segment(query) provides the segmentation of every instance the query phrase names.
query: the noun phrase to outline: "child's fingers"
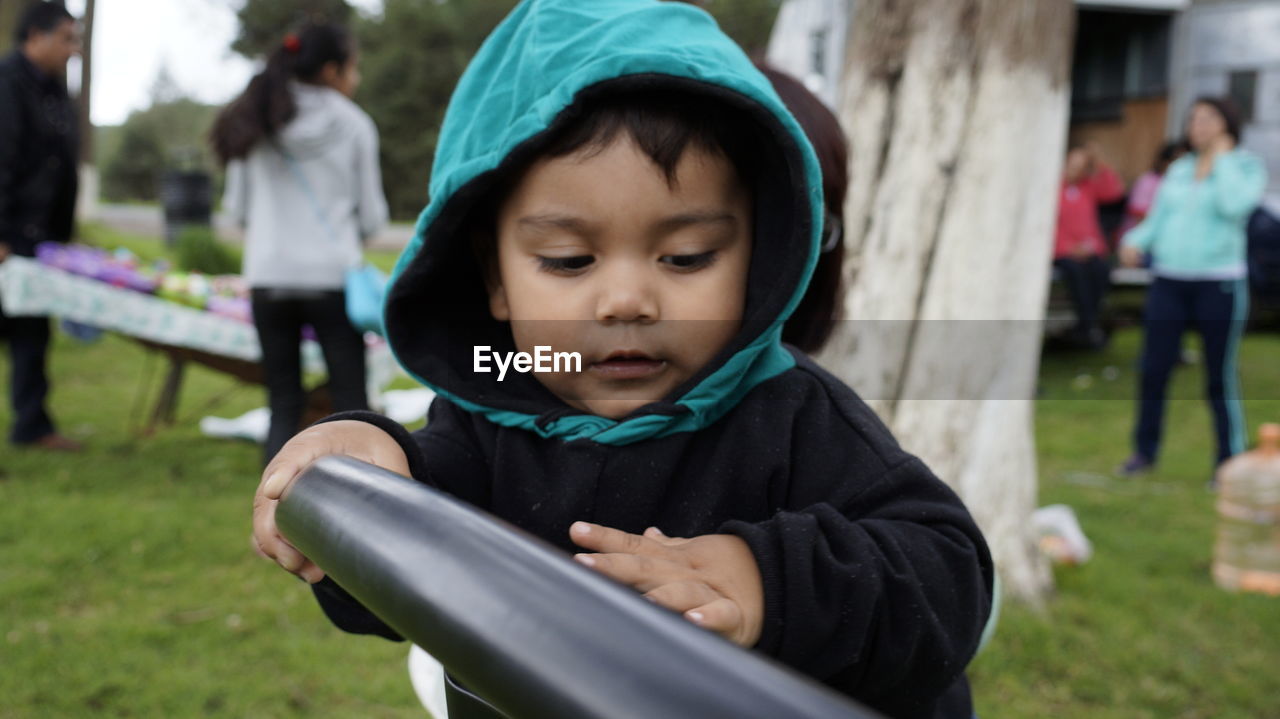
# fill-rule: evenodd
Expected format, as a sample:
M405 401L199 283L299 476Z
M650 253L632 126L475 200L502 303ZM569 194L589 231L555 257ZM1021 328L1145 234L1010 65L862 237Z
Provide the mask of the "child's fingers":
M737 635L742 626L742 615L739 607L734 601L721 597L711 602L684 612L684 617L699 626L722 635L737 642Z
M298 574L305 565L309 563L307 559L303 554L283 540L279 540L271 549L274 553L275 562L291 573Z
M273 461L263 472L262 494L269 499L276 500L280 499L285 491L303 468L296 461L282 460L278 462Z
M277 502L260 497L256 499L253 523L253 538L254 548L260 556L274 561L287 571L302 576L310 582L317 581L324 576L322 572L280 534L274 520L274 512Z
M267 554L263 549L256 534L251 534L250 541L251 539L251 547L258 556L265 560L271 561L272 557Z
M644 596L659 605L680 613L709 604L722 596L703 581L681 581L660 586L648 592Z
M307 429L297 435L284 445L264 470L260 492L270 499L280 499L287 491L299 474L310 464L321 457L338 451L340 447L335 445L335 437L331 436L330 428L323 425Z
M642 592L648 592L662 585L688 579L688 569L667 561L643 555L620 553L612 554L578 554L573 557L578 562L618 581L631 586Z
M273 550L279 535L274 519L276 501L267 499L261 494L255 497L253 516L253 535L258 549L266 558L275 559Z
M646 537L599 525L580 521L573 524L570 529L571 540L583 548L603 553L643 554L665 556L662 545Z
M314 584L322 579L325 575L324 571L312 562L310 560L306 560L298 572L298 575L310 584Z
M282 568L302 578L309 583L313 584L319 581L325 576L322 570L295 548L282 538L269 542L269 548L262 545L255 537L255 549L259 555L276 563Z
M657 542L668 547L682 544L688 541L685 537L669 537L656 526L651 526L644 531L643 537Z

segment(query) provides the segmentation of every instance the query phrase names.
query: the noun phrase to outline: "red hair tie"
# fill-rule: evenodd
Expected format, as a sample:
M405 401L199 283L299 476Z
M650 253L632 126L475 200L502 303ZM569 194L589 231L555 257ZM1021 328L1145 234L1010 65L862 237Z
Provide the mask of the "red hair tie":
M285 50L291 54L297 54L301 48L301 44L300 40L296 34L287 34L283 40L283 46Z

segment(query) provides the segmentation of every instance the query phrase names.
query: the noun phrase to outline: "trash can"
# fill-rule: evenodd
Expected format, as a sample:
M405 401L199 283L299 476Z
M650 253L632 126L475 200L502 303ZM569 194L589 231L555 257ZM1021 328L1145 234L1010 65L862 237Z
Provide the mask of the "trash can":
M160 196L163 208L165 221L165 239L167 245L173 246L177 238L185 228L193 226L210 227L212 222L212 179L209 173L202 171L171 170L164 173L161 179Z

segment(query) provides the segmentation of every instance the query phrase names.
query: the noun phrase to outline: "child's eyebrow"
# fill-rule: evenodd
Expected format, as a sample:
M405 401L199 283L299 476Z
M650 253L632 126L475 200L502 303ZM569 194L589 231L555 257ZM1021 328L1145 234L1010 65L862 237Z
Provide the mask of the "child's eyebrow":
M568 215L552 214L542 214L523 217L517 220L517 225L524 227L530 227L534 229L558 229L582 236L590 234L592 230L591 224L580 218Z
M713 211L694 211L682 213L664 218L655 225L657 229L664 232L674 231L691 225L706 224L721 224L736 225L738 220L731 212Z

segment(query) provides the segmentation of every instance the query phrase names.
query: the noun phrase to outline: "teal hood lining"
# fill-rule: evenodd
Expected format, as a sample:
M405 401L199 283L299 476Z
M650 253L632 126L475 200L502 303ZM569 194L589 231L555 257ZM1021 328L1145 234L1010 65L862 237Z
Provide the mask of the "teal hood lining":
M472 157L441 155L433 172L433 201L420 216L414 239L402 255L391 280L385 310L388 339L398 360L412 376L462 407L500 425L525 429L546 437L617 445L703 428L727 412L756 385L794 366L794 358L780 343L782 323L799 302L817 259L822 215L821 176L807 141L768 83L735 48L712 82L695 66L673 62L671 57L626 57L619 68L614 54L575 69L534 102L516 123L529 126ZM655 90L707 94L760 130L763 164L753 183L756 217L746 316L741 331L710 365L667 397L617 421L572 410L529 375L509 376L500 386L492 376L470 372L472 347L483 343L500 352L514 351L508 326L490 318L482 279L465 230L469 215L500 179L531 161L558 129L575 120L594 98L607 93ZM459 103L475 90L465 85L483 80L473 69L486 62L478 55L454 94L440 142L448 141L457 123L484 117L482 106L467 112ZM491 82L481 105L499 101ZM618 5L648 5L647 0L601 2ZM525 5L554 4L554 0L536 0ZM480 53L494 50L492 36ZM666 72L651 72L653 65L666 67ZM503 37L502 25L493 37Z

